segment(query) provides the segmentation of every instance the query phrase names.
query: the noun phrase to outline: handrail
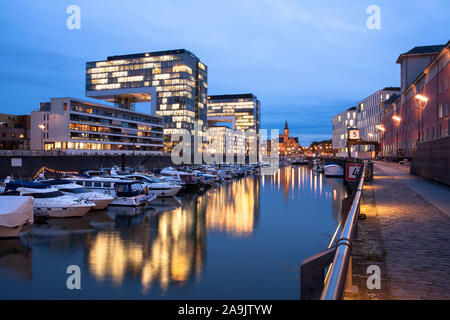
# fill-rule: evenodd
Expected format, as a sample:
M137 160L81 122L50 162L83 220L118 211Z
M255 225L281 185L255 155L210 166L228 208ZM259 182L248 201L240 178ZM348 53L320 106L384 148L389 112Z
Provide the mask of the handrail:
M336 252L325 282L321 297L321 300L339 300L343 298L344 289L350 257L351 256L352 242L353 235L356 227L358 216L366 168L366 164L364 163L357 191L351 207L347 217L347 219L340 237L336 244Z

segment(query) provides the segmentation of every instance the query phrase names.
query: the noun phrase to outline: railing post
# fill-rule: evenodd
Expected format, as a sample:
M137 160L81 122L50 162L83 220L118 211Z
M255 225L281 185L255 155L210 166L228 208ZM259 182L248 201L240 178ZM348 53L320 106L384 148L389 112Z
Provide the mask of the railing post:
M303 261L300 272L300 295L302 300L319 300L324 286L325 276L325 268L330 265L333 260L336 251L336 247L332 247L313 256Z

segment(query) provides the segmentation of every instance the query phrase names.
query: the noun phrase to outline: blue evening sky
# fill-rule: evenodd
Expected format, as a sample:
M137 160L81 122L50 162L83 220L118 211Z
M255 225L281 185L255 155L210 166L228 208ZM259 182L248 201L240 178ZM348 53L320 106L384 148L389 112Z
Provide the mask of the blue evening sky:
M19 0L0 2L0 84L2 96L1 113L26 114L51 97L70 97L84 98L85 76L85 61L105 59L109 55L125 54L184 48L194 53L208 66L208 94L254 93L262 102L262 128L282 128L287 118L292 133L299 136L302 144L309 144L312 140L331 137L331 117L377 90L387 86L400 86L399 66L395 62L399 54L419 45L445 44L450 38L450 0L398 0L394 1L370 0L319 1L315 0L226 0L160 0L96 1L88 0ZM73 3L81 8L81 30L66 29L66 8ZM378 5L381 9L381 30L369 30L366 26L368 5Z

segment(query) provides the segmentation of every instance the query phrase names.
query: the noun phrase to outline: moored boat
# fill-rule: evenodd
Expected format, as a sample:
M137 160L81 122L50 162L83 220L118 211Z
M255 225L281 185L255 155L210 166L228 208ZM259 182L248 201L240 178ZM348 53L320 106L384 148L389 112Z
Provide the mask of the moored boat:
M343 177L344 173L344 172L343 168L336 163L328 163L324 165L324 170L325 176L330 177Z
M56 180L43 180L39 182L44 183L51 185L66 195L69 195L92 201L95 205L93 209L96 210L101 210L107 207L114 199L112 196L104 193L91 191L69 180L60 179Z
M34 201L32 197L10 196L0 196L0 238L6 238L17 237L22 230L25 224L33 224L34 220L33 215L33 205Z
M16 181L6 183L4 195L29 196L34 197L33 211L35 216L52 217L73 217L82 216L85 214L95 206L92 201L76 197L65 195L57 189L50 186L51 185L36 182Z
M114 183L114 189L116 197L111 203L111 205L122 206L135 206L135 207L147 204L154 200L157 196L153 193L146 192L142 186L142 183L137 181L122 181Z
M149 175L139 174L133 174L129 175L125 175L124 178L126 179L130 179L139 181L143 183L143 187L156 194L157 197L172 197L176 195L181 189L181 185L173 184L175 183L164 182L157 178Z

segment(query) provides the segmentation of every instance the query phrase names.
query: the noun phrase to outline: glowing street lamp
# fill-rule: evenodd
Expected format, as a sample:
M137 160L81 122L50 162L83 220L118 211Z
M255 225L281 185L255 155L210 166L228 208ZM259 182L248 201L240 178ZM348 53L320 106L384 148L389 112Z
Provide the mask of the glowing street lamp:
M416 94L415 97L417 99L419 103L419 107L416 108L420 110L421 110L421 120L420 122L418 117L418 127L417 125L418 131L418 141L419 143L422 137L422 141L423 139L423 111L425 108L429 100L429 98L425 96L420 94ZM421 122L421 129L419 129L419 125ZM423 107L422 105L423 103Z
M45 127L45 125L44 124L41 124L37 126L41 129L41 150L44 149L43 144L43 138Z
M399 127L401 120L401 118L395 115L392 118L393 120L397 122L396 127L397 130L396 135L396 158L398 162L399 148L399 144L398 140L399 136Z
M420 94L416 94L415 97L418 100L422 102L427 103L429 100L430 99L425 96Z

